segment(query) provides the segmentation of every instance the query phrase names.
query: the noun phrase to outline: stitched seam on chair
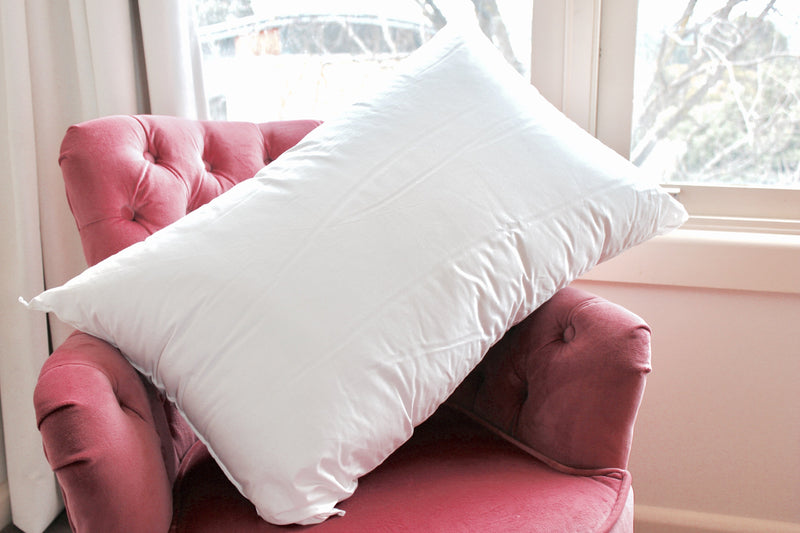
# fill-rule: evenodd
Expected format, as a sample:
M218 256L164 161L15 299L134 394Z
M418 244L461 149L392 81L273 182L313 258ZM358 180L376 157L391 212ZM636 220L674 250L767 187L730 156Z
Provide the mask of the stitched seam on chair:
M89 459L76 459L66 463L55 466L50 465L54 473L57 473L68 468L83 464L90 464L93 462Z
M49 411L43 416L39 419L37 415L37 427L41 432L41 427L45 420L51 416L59 412L63 411L77 405L73 402L69 402L59 406Z
M616 523L621 515L626 503L631 487L631 476L629 472L626 471L623 473L622 484L617 492L617 497L608 514L605 521L600 529L600 533L608 533Z
M101 367L97 365L83 362L65 362L52 367L43 372L40 377L43 377L53 371L60 368L74 366L79 366L91 368L98 371L104 375L112 384L116 381ZM116 386L112 388L116 391Z
M89 228L90 227L97 224L114 220L120 220L124 222L134 222L136 223L148 232L148 234L152 234L152 232L140 223L121 216L114 215L100 218L99 218L85 224L81 225L76 225L79 232Z
M448 406L460 412L492 432L555 470L566 474L575 475L586 477L603 476L625 476L628 471L615 467L591 469L572 467L561 463L553 459L506 433L501 429L482 418L457 405L448 404Z
M204 445L202 441L198 439L195 443L192 444L181 459L176 472L172 490L173 502L173 514L171 523L169 533L175 533L179 531L178 527L183 520L183 489L182 487L186 473L193 464L194 457L192 454L196 447Z
M119 388L117 380L115 379L107 372L99 366L93 364L78 362L70 362L68 363L63 363L48 369L40 375L40 379L56 369L67 367L85 367L93 369L104 375L111 385L112 392L119 401ZM138 418L145 422L148 422L140 412L126 404L124 405L120 404L120 408L134 413Z
M163 163L150 163L155 164L165 169L175 176L184 186L188 200L190 203L193 197L191 187L184 177L169 165L162 162ZM152 145L154 138L150 129L145 125L140 116L134 116L135 120L142 126L144 135L147 140L148 145ZM134 201L137 195L138 197L140 182L141 184L141 176L136 185L136 189L134 193Z
M592 307L602 304L604 302L598 297L593 297L579 303L572 308L569 313L567 319L568 324L571 324L575 316L579 314Z
M261 144L264 151L262 160L267 164L275 160L271 157L270 148L268 144L267 139L261 127L260 128L261 124L254 124L259 135L261 139Z

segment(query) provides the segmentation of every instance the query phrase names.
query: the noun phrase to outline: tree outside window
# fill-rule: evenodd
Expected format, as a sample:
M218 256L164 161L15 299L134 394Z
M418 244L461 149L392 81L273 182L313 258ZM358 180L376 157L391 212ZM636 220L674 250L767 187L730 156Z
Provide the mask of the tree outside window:
M793 0L692 0L672 3L659 0L640 0L636 68L637 81L631 159L634 163L663 174L663 182L789 188L800 188L800 4ZM669 21L665 27L659 21Z

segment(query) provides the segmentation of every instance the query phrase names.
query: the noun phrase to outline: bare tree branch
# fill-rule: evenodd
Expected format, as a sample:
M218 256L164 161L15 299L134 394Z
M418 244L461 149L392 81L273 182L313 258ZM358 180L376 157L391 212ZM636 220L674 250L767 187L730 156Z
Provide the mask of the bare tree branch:
M797 59L794 55L777 51L775 45L770 46L770 52L753 57L744 57L753 47L759 33L769 26L764 20L774 8L775 0L771 0L757 16L745 19L730 20L733 9L748 0L730 0L720 9L703 21L693 22L697 0L688 0L681 17L662 38L657 57L658 64L657 73L645 104L631 157L638 165L646 160L660 140L671 136L676 129L694 120L692 116L713 92L717 94L722 87L726 92L724 98L731 102L738 114L742 128L740 136L715 149L712 156L702 165L702 170L707 171L726 160L730 160L743 147L755 145L754 138L761 129L755 121L757 117L756 106L763 106L764 82L759 73L752 74L751 69L780 58ZM699 123L692 133L683 137L691 140L708 135L708 126ZM675 59L690 49L695 49L688 62L676 63Z
M512 48L509 34L498 7L496 0L471 0L480 26L485 35L490 39L501 52L508 62L520 73L525 72L526 68L516 57ZM429 18L436 29L442 28L446 23L446 18L436 4L436 0L414 0L422 9L424 14Z

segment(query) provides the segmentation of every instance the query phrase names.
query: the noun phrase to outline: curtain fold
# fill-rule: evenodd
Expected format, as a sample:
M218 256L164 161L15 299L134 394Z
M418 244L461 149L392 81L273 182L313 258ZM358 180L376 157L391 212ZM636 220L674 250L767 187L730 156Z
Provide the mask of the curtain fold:
M166 2L162 0L138 0L138 11L140 19L149 95L150 112L154 114L163 114L196 119L208 119L208 113L202 78L202 56L194 22L194 6L191 0L177 0Z
M1 0L0 5L0 147L0 327L0 400L5 466L0 456L0 499L7 480L13 523L27 533L41 533L62 508L58 489L44 456L33 409L32 395L40 367L48 355L50 343L57 347L71 330L50 316L49 325L44 315L28 311L16 301L19 296L30 298L46 288L62 284L85 268L79 237L65 197L58 161L59 145L68 125L105 115L150 112L204 119L205 107L199 68L199 49L193 33L191 1L131 0ZM145 64L141 66L141 48L145 51Z
M0 2L0 71L5 82L0 88L0 159L4 162L3 179L0 183L0 243L2 254L3 273L0 283L0 337L0 404L3 408L3 429L8 482L12 516L19 517L17 524L25 531L42 531L61 508L52 473L42 454L32 402L30 398L39 368L48 354L48 344L46 319L27 312L15 303L20 294L33 294L43 289L43 267L41 255L37 176L36 142L27 35L27 19L24 2Z

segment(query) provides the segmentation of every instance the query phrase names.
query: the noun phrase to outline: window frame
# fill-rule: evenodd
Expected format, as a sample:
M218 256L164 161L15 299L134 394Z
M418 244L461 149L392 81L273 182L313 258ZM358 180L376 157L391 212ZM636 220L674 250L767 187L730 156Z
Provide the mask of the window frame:
M629 157L631 132L635 44L638 0L548 0L548 2L534 2L531 80L548 100L585 129L625 157ZM757 187L712 186L689 184L665 184L686 207L691 216L684 228L695 229L779 233L800 235L800 190Z
M800 191L794 190L686 186L676 187L669 185L693 216L682 229L652 239L592 269L581 279L606 283L700 288L718 290L773 292L800 295L800 277L795 275L800 249ZM625 157L629 155L632 115L637 0L529 0L533 5L531 78L542 94L579 124Z

